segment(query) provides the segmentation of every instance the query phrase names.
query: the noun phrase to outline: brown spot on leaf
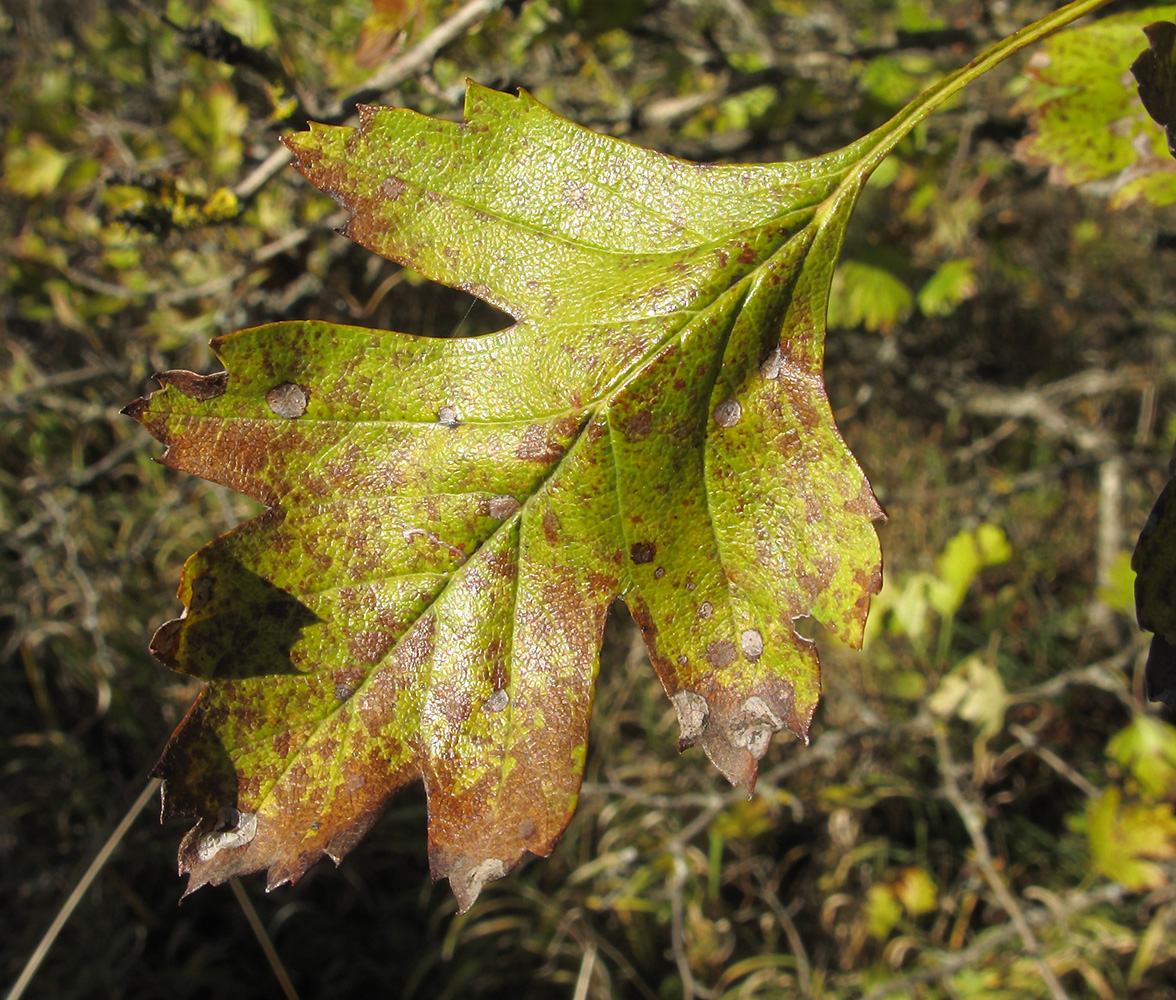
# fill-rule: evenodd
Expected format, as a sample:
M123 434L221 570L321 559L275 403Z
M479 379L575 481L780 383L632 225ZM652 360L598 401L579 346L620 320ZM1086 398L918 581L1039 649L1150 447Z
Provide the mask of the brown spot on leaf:
M633 563L638 565L645 564L652 562L656 554L656 545L649 542L636 542L630 548L630 557Z
M778 346L773 349L762 363L760 367L760 373L763 378L767 380L772 380L777 379L780 374L782 367L782 356Z
M353 658L363 663L376 663L382 658L394 641L393 637L383 630L357 630L350 635L348 641L348 649Z
M709 719L710 707L706 699L692 691L679 691L670 698L677 713L680 726L680 736L678 742L679 753L696 744L701 737Z
M514 515L521 508L518 500L511 496L495 496L490 498L488 505L488 512L491 517L504 520Z
M535 836L537 829L535 821L531 817L527 817L520 821L518 828L518 835L519 839L525 841L530 839Z
M488 699L483 703L482 707L485 712L492 713L502 712L510 703L510 697L507 691L503 688L499 688L492 693Z
M396 201L407 188L406 184L400 177L390 177L383 181L380 187L381 193L390 201Z
M642 440L650 434L653 424L651 412L647 409L633 415L624 422L623 430L627 438L635 441Z
M740 713L730 730L730 738L733 745L745 747L757 759L761 758L769 746L771 735L783 727L783 722L771 709L763 699L757 696L751 696L742 704Z
M733 663L736 657L736 652L734 644L727 640L716 640L707 645L706 658L709 664L716 669L722 669Z
M654 575L654 579L658 580L662 579L665 575L665 568L660 566L655 569Z
M184 624L184 619L174 619L163 624L156 630L149 644L149 652L163 665L171 669L178 669L176 655L179 645L180 634Z
M200 836L193 846L193 852L198 862L208 862L220 852L244 846L252 841L256 835L258 827L257 815L253 813L241 813L234 807L224 807L219 812L213 830Z
M270 389L266 395L266 402L272 412L281 417L289 419L295 419L302 416L306 411L309 399L309 391L303 387L291 382L284 382Z
M525 431L515 450L515 456L521 460L538 462L544 464L549 464L562 456L566 450L562 444L548 438L548 428L541 424L532 424Z
M712 617L714 609L712 603L708 601L703 601L698 608L698 616L703 619L708 619ZM688 587L688 589L693 589L692 587Z
M189 611L197 611L208 605L212 598L214 581L212 577L198 577L192 584Z
M496 551L488 555L485 560L485 564L491 575L504 579L513 579L517 571L516 563L512 553L504 551Z
M545 537L548 543L552 545L558 544L558 538L559 520L553 511L549 509L543 513L542 524Z

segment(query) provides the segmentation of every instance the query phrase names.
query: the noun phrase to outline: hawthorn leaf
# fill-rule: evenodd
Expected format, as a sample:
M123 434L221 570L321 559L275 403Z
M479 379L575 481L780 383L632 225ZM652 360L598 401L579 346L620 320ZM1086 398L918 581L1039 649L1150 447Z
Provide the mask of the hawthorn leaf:
M1162 47L1163 26L1150 24L1162 18L1172 19L1174 8L1170 6L1118 13L1049 39L1034 55L1027 70L1029 80L1016 109L1030 115L1030 133L1017 144L1017 157L1030 164L1050 167L1050 181L1064 185L1096 183L1111 196L1112 207L1121 207L1141 199L1159 207L1176 201L1176 164L1170 156L1164 132L1156 129L1145 110L1147 88L1140 76L1139 100L1133 90L1129 68L1137 73L1145 66L1158 109L1166 72ZM1145 30L1154 48L1134 62Z
M756 165L692 164L574 126L532 99L469 85L463 123L433 120L402 109L360 108L358 128L317 126L285 140L300 171L349 210L346 236L439 282L474 293L514 317L512 327L475 339L439 339L309 321L269 324L212 341L225 370L208 376L174 370L156 376L163 388L127 408L165 446L164 464L226 485L266 504L267 512L207 545L186 562L179 591L185 613L157 630L151 649L168 666L208 683L162 754L163 814L197 819L179 850L189 889L265 868L269 886L296 880L324 854L338 862L364 836L398 788L420 778L427 792L431 874L448 878L462 910L527 852L548 855L571 818L579 790L602 633L610 604L623 597L643 633L652 664L679 716L681 749L698 744L730 782L753 789L758 761L782 728L805 739L820 694L817 654L793 623L811 615L848 643L859 645L870 598L881 585L877 500L835 426L821 375L828 287L851 211L870 172L917 123L967 82L1024 45L1100 4L1082 0L1008 39L928 91L883 127L847 148L804 162Z

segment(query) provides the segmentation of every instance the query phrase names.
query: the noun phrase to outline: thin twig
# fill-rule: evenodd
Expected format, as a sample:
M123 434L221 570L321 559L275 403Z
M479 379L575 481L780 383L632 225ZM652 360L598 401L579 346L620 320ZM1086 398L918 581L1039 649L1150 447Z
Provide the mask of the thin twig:
M789 911L782 903L774 889L762 872L755 872L760 885L763 897L775 915L780 926L786 937L796 962L797 977L801 994L805 997L813 997L812 968L803 941Z
M501 7L503 0L471 0L406 52L386 65L350 94L324 109L315 117L327 123L342 123L352 116L358 104L377 99L380 95L426 69L441 49L466 33L487 16ZM240 202L247 201L289 162L293 154L285 147L278 147L233 189Z
M996 869L985 831L985 823L980 807L964 795L957 780L957 769L948 744L945 724L934 725L933 731L939 755L944 794L962 820L973 844L979 869L1004 910L1008 913L1025 949L1033 958L1038 969L1054 1000L1069 1000L1068 995L1043 955L1038 941L1025 917L1025 912Z
M299 1000L298 994L252 903L238 879L229 879L232 891L264 953L277 980L287 1000Z
M584 952L572 1000L586 1000L590 986L597 953L596 946L590 942Z
M683 890L688 869L680 850L674 855L672 873L667 883L671 904L671 941L673 957L682 983L683 1000L693 1000L698 993L698 987L690 967L685 945L684 908Z
M22 413L33 399L40 394L74 386L88 381L116 375L124 379L130 372L130 365L121 363L112 363L98 364L48 375L38 380L36 384L12 394L0 395L0 413Z
M8 994L6 1000L19 1000L52 946L56 938L91 885L142 810L160 786L160 779L153 778L145 786L104 844L56 915L53 921L28 959L23 970Z
M1017 723L1009 726L1010 733L1024 746L1032 751L1057 773L1064 777L1077 787L1088 797L1096 798L1100 792L1093 784L1040 742L1032 732Z

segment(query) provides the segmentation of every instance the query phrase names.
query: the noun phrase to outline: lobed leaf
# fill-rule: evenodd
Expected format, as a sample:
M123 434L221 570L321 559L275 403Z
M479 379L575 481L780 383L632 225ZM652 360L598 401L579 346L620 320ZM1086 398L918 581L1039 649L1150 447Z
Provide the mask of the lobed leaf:
M805 738L820 694L817 655L793 623L810 614L847 642L859 645L870 597L881 585L877 501L835 427L822 379L824 321L832 273L851 210L869 173L912 127L962 84L1046 30L1098 4L1090 0L1054 14L939 84L885 126L851 147L805 162L765 165L692 164L571 125L524 93L515 98L470 84L463 123L435 121L405 110L361 108L358 128L316 126L287 140L298 169L350 211L345 233L365 246L510 312L516 323L488 337L452 341L314 322L277 323L215 339L223 373L163 372L159 390L128 409L166 448L162 462L254 496L270 509L189 558L179 590L185 614L158 630L151 647L166 664L209 683L163 754L164 814L198 819L179 851L189 888L266 868L270 886L297 879L324 853L338 862L360 839L398 788L420 777L427 790L431 871L449 879L462 910L527 852L549 854L570 818L578 795L602 631L611 602L623 597L643 632L653 666L679 715L682 749L697 743L730 781L753 789L758 761L779 729Z

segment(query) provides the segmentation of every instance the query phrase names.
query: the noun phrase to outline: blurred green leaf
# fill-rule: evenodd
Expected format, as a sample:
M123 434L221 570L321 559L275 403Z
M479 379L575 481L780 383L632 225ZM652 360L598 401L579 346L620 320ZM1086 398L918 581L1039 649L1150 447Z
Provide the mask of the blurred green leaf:
M212 0L220 15L219 19L228 30L239 37L249 46L260 49L277 43L277 37L268 0Z
M937 576L929 591L929 601L939 614L945 616L954 615L962 603L967 591L982 570L1008 561L1012 556L1012 550L1006 535L999 526L986 523L971 531L962 531L952 538L937 561Z
M1114 611L1127 614L1133 611L1135 604L1135 584L1136 574L1131 565L1131 552L1118 552L1115 557L1110 568L1110 583L1098 589L1098 597Z
M876 884L869 887L864 909L868 932L878 940L886 940L902 916L902 905L891 887L885 884Z
M902 319L909 315L914 303L914 298L909 288L896 276L885 269L850 259L838 265L834 278L829 308L829 323L831 327L849 328L863 326L870 332L887 333Z
M1176 162L1169 156L1164 132L1157 130L1131 87L1125 86L1122 77L1139 52L1142 28L1155 21L1173 18L1176 8L1168 6L1113 15L1048 39L1031 60L1028 71L1031 81L1018 102L1017 110L1030 115L1031 133L1018 144L1017 153L1025 162L1050 167L1051 181L1073 185L1108 179L1114 192L1112 204L1119 207L1142 197L1156 206L1176 203Z
M248 122L248 112L238 101L231 88L226 83L217 83L200 92L188 86L181 91L178 111L170 123L170 129L188 151L207 167L212 177L220 178L237 168L242 161L243 149L241 139Z
M956 716L977 726L979 730L977 739L980 746L1003 728L1005 712L1009 702L1008 692L998 671L983 659L977 656L971 657L945 676L938 689L928 700L928 707L933 713L942 717Z
M1146 796L1152 799L1170 799L1176 796L1176 728L1156 718L1138 713L1129 725L1118 733L1108 744L1107 753L1121 766L1128 769Z
M1176 821L1170 805L1151 806L1137 804L1122 806L1120 789L1112 786L1088 804L1086 815L1086 831L1094 871L1117 882L1133 892L1154 889L1166 883L1167 879L1163 869L1155 861L1176 859Z
M31 134L15 145L11 145L5 154L3 184L15 193L29 197L51 193L57 188L70 164L70 157L58 151L37 134Z
M975 295L978 286L976 278L974 262L970 259L945 261L918 292L917 299L920 311L927 316L948 316L963 302Z

